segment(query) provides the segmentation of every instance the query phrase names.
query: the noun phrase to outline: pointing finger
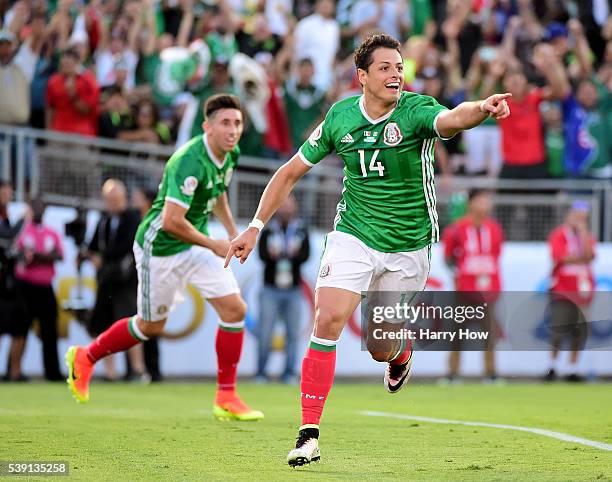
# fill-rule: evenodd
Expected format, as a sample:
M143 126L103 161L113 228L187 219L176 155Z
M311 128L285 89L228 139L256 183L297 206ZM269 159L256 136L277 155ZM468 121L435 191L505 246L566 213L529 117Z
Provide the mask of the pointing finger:
M231 244L229 248L225 259L224 268L227 268L233 255L233 252Z

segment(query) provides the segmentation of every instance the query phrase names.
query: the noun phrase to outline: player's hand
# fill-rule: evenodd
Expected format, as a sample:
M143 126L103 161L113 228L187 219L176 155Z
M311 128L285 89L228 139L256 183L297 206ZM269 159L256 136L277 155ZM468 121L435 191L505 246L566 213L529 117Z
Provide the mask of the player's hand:
M510 114L510 110L506 100L507 99L513 96L511 93L506 93L502 94L496 94L492 95L486 99L481 102L480 107L481 111L488 113L490 117L492 117L498 120L507 118Z
M230 245L230 241L223 239L215 239L210 247L214 254L220 257L225 257Z
M243 231L243 232L229 243L230 245L227 251L224 266L227 268L232 257L240 258L240 263L243 264L247 259L249 255L254 248L259 234L259 229L251 227Z

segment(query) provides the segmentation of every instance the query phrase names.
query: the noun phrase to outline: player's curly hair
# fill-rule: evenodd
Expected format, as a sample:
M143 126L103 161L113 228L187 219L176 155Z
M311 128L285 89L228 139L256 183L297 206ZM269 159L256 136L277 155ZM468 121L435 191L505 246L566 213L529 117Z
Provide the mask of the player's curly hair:
M368 37L358 46L354 53L354 62L357 69L361 69L367 71L369 67L373 62L372 55L375 50L379 48L387 48L394 49L401 53L400 49L401 43L391 36L383 34L376 34Z
M204 109L205 114L206 118L210 118L216 111L223 109L232 109L241 110L241 106L240 101L237 96L229 94L218 94L212 96L208 98L205 104Z

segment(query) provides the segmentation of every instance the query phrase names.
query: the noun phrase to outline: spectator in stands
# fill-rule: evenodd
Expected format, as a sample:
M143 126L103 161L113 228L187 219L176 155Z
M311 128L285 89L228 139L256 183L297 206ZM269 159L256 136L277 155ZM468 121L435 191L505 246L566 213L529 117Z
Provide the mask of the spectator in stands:
M563 99L567 97L570 88L561 63L552 61L556 55L553 47L547 44L539 44L534 51L533 62L546 78L548 85L543 88L531 88L521 66L515 65L506 65L506 71L503 78L504 89L514 95L509 100L509 104L512 114L512 121L505 119L499 122L502 135L502 150L504 161L500 176L504 178L546 178L548 174L545 161L544 133L540 109L541 102L546 99ZM491 81L489 85L495 84Z
M308 57L297 61L297 71L295 76L291 76L285 83L284 88L284 101L288 119L292 143L294 149L298 149L322 119L326 102L325 92L317 88L313 83L314 67L312 60Z
M127 90L132 89L135 85L135 73L138 62L137 47L137 42L141 27L140 2L132 2L129 5L137 6L138 14L129 31L120 25L114 25L110 33L110 39L108 45L101 44L95 56L97 83L101 88L115 84L117 80L117 75L116 70L118 59L122 62L126 72L126 81L125 86ZM125 21L129 22L126 17Z
M548 175L553 178L563 178L565 174L564 160L565 154L565 145L563 127L563 120L561 108L558 102L547 102L541 103L541 109L545 130L545 144L547 164Z
M357 35L357 40L364 36L375 32L384 33L398 39L405 38L405 35L409 29L409 8L406 0L357 0L351 9L350 18L350 27L352 35Z
M267 18L264 14L258 13L254 18L251 26L249 30L241 29L236 33L236 39L238 46L240 52L244 53L250 57L257 59L258 55L267 55L271 57L275 56L282 46L282 38L278 35L274 34L270 29Z
M315 4L315 13L298 21L294 33L294 56L299 59L310 58L314 61L314 84L319 88L325 90L332 87L335 59L340 47L340 27L334 16L335 6L333 0L317 0Z
M267 380L267 364L271 348L275 322L281 318L285 325L285 349L286 359L282 379L284 383L295 383L298 332L300 317L295 314L301 312L302 295L300 289L300 267L308 259L310 252L308 232L301 221L296 218L297 204L294 197L290 196L278 210L275 218L261 233L259 243L259 255L264 264L264 284L260 298L260 317L258 329L258 353L257 378L261 381Z
M158 337L153 337L143 343L144 357L144 361L146 369L151 379L151 382L158 382L162 381L162 375L160 370L159 357L160 359L159 350ZM131 203L133 208L137 210L140 215L141 221L149 210L157 195L157 188L152 189L143 187L133 189Z
M117 138L120 132L131 129L134 125L134 121L131 110L120 86L113 85L105 89L104 96L105 100L102 106L102 112L99 119L99 135L102 137L113 138Z
M472 305L481 306L486 302L485 318L480 321L482 329L489 333L485 346L484 357L484 373L487 380L495 381L497 377L494 347L496 342L497 324L495 317L495 304L501 290L500 267L499 263L504 235L501 227L491 216L493 205L490 192L482 190L472 190L468 196L468 210L466 215L447 227L443 235L445 261L455 273L455 288L458 293L457 302L462 305ZM449 357L449 366L448 381L454 381L459 373L460 352L461 346L458 338Z
M550 367L545 377L546 382L556 380L559 372L558 363L558 355L564 341L570 338L570 371L565 380L576 382L583 381L578 364L579 355L588 337L588 315L595 285L592 263L595 258L595 240L589 229L589 204L584 201L575 201L566 216L565 222L550 234L549 243L553 263L552 278L550 288L550 330L551 360Z
M47 89L47 126L53 130L69 133L75 133L88 136L97 136L98 124L98 104L99 92L94 76L88 71L81 71L78 62L79 55L76 49L68 48L63 52L60 62L60 71L50 78Z
M7 370L3 380L12 381L27 381L21 370L21 360L25 347L26 338L29 327L26 310L14 274L14 259L12 251L14 242L24 224L24 219L12 224L8 214L8 208L13 196L12 183L0 179L0 334L10 334L12 338L9 354Z
M34 73L40 47L40 42L31 37L18 48L16 36L10 30L0 30L0 84L2 88L0 92L0 124L27 125L30 114L30 86Z
M109 179L102 186L102 195L106 209L99 221L85 257L90 259L96 267L98 284L96 300L90 323L90 332L97 336L108 328L115 318L132 316L136 311L136 288L137 280L132 247L140 219L139 213L129 208L127 190L123 182L116 179ZM142 356L142 349L129 352L132 369L138 375L142 375L144 371ZM116 375L113 361L105 364L106 374L109 379L114 379Z
M119 131L117 137L122 140L137 142L145 142L157 144L169 144L171 140L170 132L167 126L159 121L159 118L157 106L150 100L145 99L140 101L136 107L134 116L135 120L133 129Z
M593 73L592 62L592 53L589 48L582 26L578 21L574 20L570 23L576 46L574 49L577 59L579 77L576 84L575 94L568 89L567 95L563 99L563 117L565 132L565 170L570 177L612 178L612 160L609 156L612 152L612 139L610 139L610 130L612 115L612 93L609 86L604 85ZM549 61L559 63L559 58L552 57ZM556 68L565 75L562 68Z
M64 380L59 368L57 344L57 317L58 311L56 299L52 284L55 274L54 263L63 259L63 252L60 234L52 228L43 224L43 215L46 207L41 200L35 200L31 203L32 219L25 226L18 238L16 244L18 255L18 260L15 267L15 276L18 281L21 294L27 308L28 320L29 327L35 318L39 321L43 353L43 361L45 378L50 381L60 381Z

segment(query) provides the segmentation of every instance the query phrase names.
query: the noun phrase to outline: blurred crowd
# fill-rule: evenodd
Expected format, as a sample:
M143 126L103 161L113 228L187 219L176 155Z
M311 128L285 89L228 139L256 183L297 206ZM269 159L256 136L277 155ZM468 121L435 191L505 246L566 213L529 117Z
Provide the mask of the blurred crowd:
M449 107L499 91L511 91L511 118L498 123L492 120L450 141L438 143L437 156L442 173L528 178L563 177L612 178L612 141L608 134L612 125L612 8L608 0L320 0L0 0L0 84L0 122L135 142L179 144L202 131L202 103L215 92L234 92L242 98L248 123L240 148L247 155L282 158L292 153L320 121L331 103L360 91L351 54L355 46L367 35L381 31L396 37L403 43L406 89L431 95Z

